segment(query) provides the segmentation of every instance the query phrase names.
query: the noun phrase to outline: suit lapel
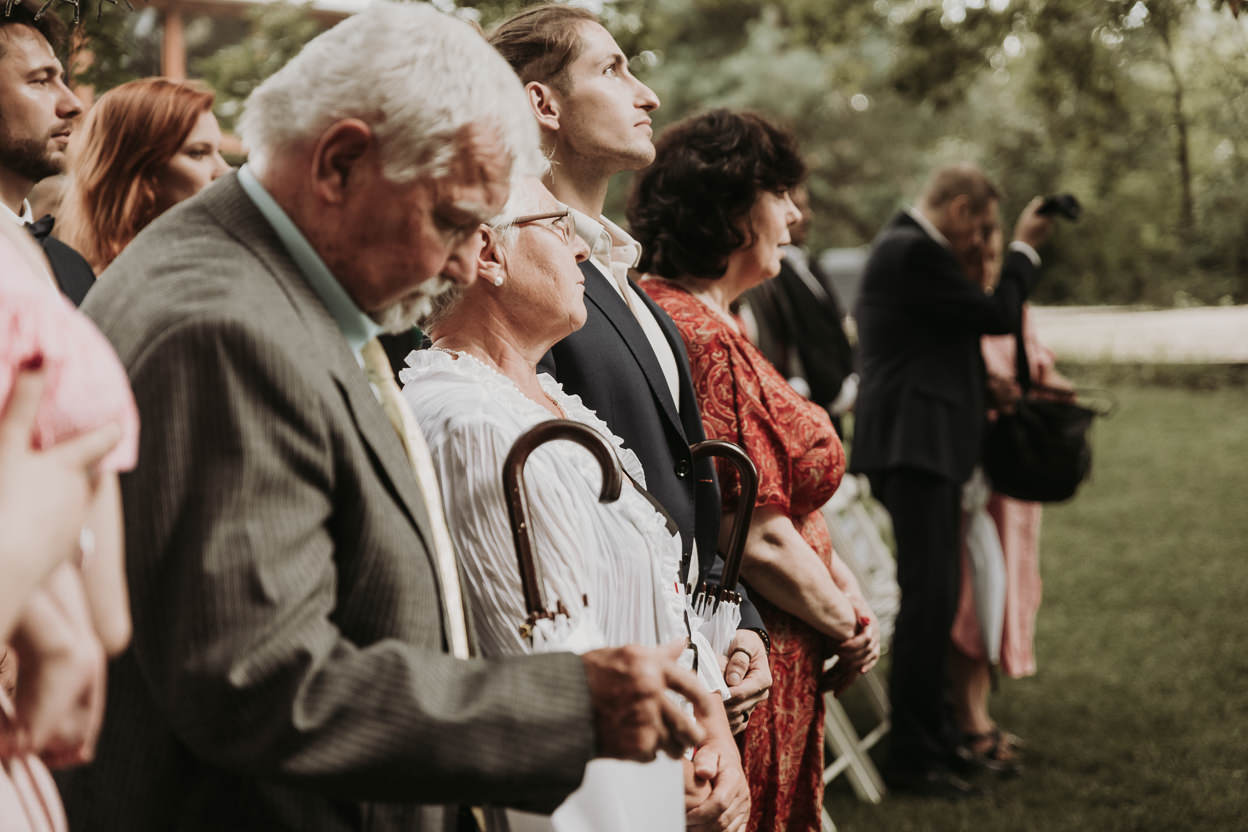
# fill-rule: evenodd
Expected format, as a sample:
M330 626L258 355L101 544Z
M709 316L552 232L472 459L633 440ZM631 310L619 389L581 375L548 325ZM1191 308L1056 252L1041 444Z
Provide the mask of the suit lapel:
M581 264L581 270L585 274L586 299L597 307L616 330L641 368L652 392L666 418L683 437L684 431L665 377L646 335L623 299L596 266L586 261ZM670 343L673 333L679 342L679 333L668 332L671 323L663 320L664 316L656 316ZM644 292L640 292L641 299L652 309L653 305Z
M399 438L376 398L362 369L357 365L348 348L351 364L332 367L331 372L354 418L357 429L371 452L374 466L379 470L425 542L427 551L432 554L432 540L427 538L427 530L431 528L429 516L421 489L425 487L438 488L437 483L423 484L418 481Z
M675 424L684 429L680 432L688 445L692 442L689 434L690 426L686 420L695 416L700 428L700 411L694 395L691 373L686 355L686 348L682 337L673 320L645 291L637 287L639 295L650 311L662 330L673 352L676 362L681 399L679 412L675 414L669 413ZM664 379L664 390L668 389ZM702 441L700 437L692 441Z
M296 268L268 222L254 205L231 173L226 181L218 184L208 207L218 221L257 257L270 272L308 329L308 338L304 350L307 360L328 370L354 419L356 428L371 453L373 466L394 495L425 544L432 569L432 542L427 532L430 527L420 484L411 468L401 442L372 391L364 372L338 326L315 292Z

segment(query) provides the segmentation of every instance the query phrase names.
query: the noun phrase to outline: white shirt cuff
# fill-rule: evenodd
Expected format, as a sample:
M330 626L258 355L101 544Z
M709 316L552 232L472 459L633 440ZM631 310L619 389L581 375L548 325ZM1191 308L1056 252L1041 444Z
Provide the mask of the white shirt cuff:
M1009 243L1009 249L1023 253L1032 263L1038 269L1041 265L1041 258L1034 248L1029 244L1025 242L1016 240Z

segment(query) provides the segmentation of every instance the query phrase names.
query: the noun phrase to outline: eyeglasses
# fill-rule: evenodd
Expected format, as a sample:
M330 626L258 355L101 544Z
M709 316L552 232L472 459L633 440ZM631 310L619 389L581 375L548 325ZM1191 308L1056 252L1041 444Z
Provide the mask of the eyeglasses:
M520 216L494 224L494 228L516 227L551 220L550 224L541 226L555 232L565 244L570 244L575 234L575 227L570 208L564 205L563 209Z

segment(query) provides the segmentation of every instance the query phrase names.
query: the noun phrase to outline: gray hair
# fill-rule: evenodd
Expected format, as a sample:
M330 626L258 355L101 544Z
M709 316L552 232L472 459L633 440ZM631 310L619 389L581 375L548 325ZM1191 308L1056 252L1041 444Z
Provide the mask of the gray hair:
M384 173L395 184L447 174L458 151L457 140L466 128L483 128L496 134L512 158L512 178L538 171L544 163L540 149L538 129L519 80L501 56L471 26L424 3L377 2L312 40L289 62L255 89L246 101L237 128L258 169L297 141L313 139L338 120L356 117L368 124L378 138Z
M513 187L501 212L487 224L494 236L496 245L507 248L514 244L518 230L510 221L516 217L535 212L536 206L533 197L527 188Z

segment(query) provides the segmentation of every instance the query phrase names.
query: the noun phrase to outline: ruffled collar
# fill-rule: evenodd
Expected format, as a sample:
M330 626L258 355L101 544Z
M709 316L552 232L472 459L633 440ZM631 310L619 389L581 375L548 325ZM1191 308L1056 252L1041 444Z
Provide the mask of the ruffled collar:
M512 379L468 352L431 348L411 352L405 359L408 367L400 371L399 378L404 385L419 384L422 380L445 374L474 381L492 393L503 395L515 400L516 412L533 416L533 424L552 418L549 412L522 392ZM645 486L644 472L638 458L594 411L586 406L580 396L566 392L560 383L547 373L538 373L538 380L543 390L565 414L566 418L588 425L610 441L625 471L637 482Z

